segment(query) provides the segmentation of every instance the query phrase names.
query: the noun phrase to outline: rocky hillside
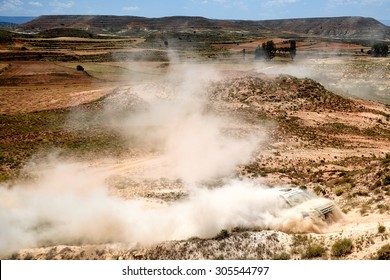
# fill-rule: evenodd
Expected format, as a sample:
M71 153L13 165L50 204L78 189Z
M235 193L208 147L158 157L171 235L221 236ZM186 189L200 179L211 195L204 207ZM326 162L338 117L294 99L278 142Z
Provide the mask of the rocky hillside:
M389 32L389 28L373 18L359 17L336 17L332 18L311 18L301 19L279 20L274 20L262 21L262 24L266 27L275 30L283 30L306 34L317 35L328 37L345 38L356 38L379 39L388 38L390 34Z
M342 97L327 90L320 84L311 79L299 79L295 77L287 75L280 75L275 77L254 73L245 76L239 77L239 71L237 77L215 84L211 92L211 98L214 100L221 100L229 102L231 104L242 104L243 106L256 107L270 117L282 117L286 115L286 112L295 112L300 110L320 112L327 111L356 112L362 111L353 100Z
M269 32L291 32L302 35L319 35L332 38L353 39L381 39L390 38L390 28L372 18L354 17L318 18L294 19L268 20L248 21L250 20L221 20L209 19L201 17L187 17L181 16L157 18L150 18L127 16L111 16L64 15L60 16L41 16L27 23L18 26L18 30L29 31L34 31L38 32L43 30L57 28L74 28L92 30L98 32L108 32L120 34L136 35L143 31L173 30L178 31L192 29L222 30L245 31L254 33Z
M0 30L0 44L9 44L13 42L13 34L10 32L4 30Z

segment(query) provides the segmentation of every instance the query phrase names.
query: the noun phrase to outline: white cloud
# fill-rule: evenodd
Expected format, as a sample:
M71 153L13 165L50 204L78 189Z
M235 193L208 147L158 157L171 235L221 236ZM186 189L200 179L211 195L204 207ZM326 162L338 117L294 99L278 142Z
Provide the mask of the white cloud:
M19 0L4 0L6 1L2 1L0 5L0 11L12 11L17 10L23 6L23 2Z
M360 6L377 5L381 5L386 3L390 3L390 1L388 0L346 0L330 0L328 4L331 6L335 7L336 6Z
M190 1L196 5L199 4L206 5L210 3L210 1L206 0L192 0Z
M365 13L363 12L369 9L375 8L378 12L381 11L383 12L390 3L390 0L336 0L329 0L326 5L325 8L328 12L340 11L342 9L349 11L356 10L356 9L360 11L360 13Z
M263 7L274 7L283 6L289 4L293 4L299 1L297 0L271 0L262 4Z
M214 0L212 1L218 4L220 4L225 8L237 8L241 10L247 10L248 8L247 3L246 5L245 1L227 0Z
M43 7L43 4L41 2L35 1L29 1L28 4L32 6L39 7Z
M124 7L123 10L128 11L138 11L139 9L139 7L137 6L127 6L129 7Z
M219 5L223 8L227 9L236 8L242 10L247 10L248 8L246 1L236 0L190 0L195 4L210 5L212 4Z
M236 7L240 9L241 10L247 10L248 8L247 4L243 1L234 1L233 6L234 7Z
M72 8L73 7L75 3L72 1L65 2L61 2L57 0L56 0L49 3L49 6L54 7L54 8L53 12L60 13L64 11L66 9Z

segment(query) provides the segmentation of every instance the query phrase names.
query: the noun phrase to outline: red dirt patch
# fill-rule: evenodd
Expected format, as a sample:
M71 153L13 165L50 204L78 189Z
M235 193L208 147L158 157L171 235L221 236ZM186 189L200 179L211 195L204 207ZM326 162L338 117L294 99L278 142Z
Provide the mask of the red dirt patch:
M87 72L66 67L53 62L12 62L0 75L0 113L7 114L21 113L51 109L55 109L78 105L95 100L109 93L112 89L112 85L107 83L103 83L89 76Z
M86 72L80 71L62 66L52 62L12 62L8 68L0 74L0 86L11 86L34 85L63 84L72 84L76 83L81 84L91 83L93 80Z

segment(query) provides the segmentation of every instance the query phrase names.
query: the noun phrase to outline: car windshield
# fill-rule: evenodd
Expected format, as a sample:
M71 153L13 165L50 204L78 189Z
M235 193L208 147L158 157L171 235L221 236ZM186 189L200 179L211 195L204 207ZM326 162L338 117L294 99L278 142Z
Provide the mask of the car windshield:
M294 189L292 190L291 190L282 195L290 206L295 206L309 200L313 199L314 197L308 193L302 190L298 189Z

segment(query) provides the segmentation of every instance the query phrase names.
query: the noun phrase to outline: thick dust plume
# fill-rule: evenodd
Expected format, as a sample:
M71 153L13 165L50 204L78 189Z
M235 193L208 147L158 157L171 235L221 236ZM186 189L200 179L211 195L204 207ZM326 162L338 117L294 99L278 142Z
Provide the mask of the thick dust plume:
M255 70L262 73L274 75L283 74L291 75L300 78L310 78L322 84L324 87L333 92L348 97L353 97L368 100L372 100L388 104L390 104L390 96L388 92L388 81L390 74L389 64L386 64L382 58L376 58L364 57L351 59L339 57L330 57L318 55L316 58L301 58L289 63L274 63L263 61L255 63Z
M75 163L55 163L51 166L39 167L41 170L34 183L16 185L11 188L0 186L0 255L5 255L22 248L26 248L65 244L71 245L113 243L121 242L136 246L143 246L167 240L179 240L193 237L210 238L214 236L222 229L230 229L238 226L247 227L260 227L278 229L285 229L287 224L293 224L296 231L304 231L308 229L301 215L292 213L282 199L278 189L270 189L258 182L237 180L227 182L223 187L211 189L200 187L192 189L187 198L167 206L148 208L140 200L125 200L108 195L105 177L109 174L104 174L99 170Z
M142 84L122 89L121 94L106 105L107 119L110 119L109 125L116 128L127 139L130 145L138 145L165 156L174 174L188 184L193 184L218 177L229 176L238 165L249 161L261 142L266 138L264 130L251 131L237 136L234 126L235 120L233 114L229 116L218 113L211 109L207 94L207 87L214 81L220 79L219 73L211 67L194 64L172 64L166 74L156 81L146 81ZM131 103L130 109L119 115L113 114L112 107L118 104ZM130 98L134 102L129 102Z
M124 88L106 104L105 112L108 126L117 128L131 145L148 146L158 156L165 157L176 178L180 178L188 189L188 196L167 206L149 208L140 200L125 200L108 194L107 180L112 174L90 167L86 164L50 160L35 166L30 176L33 180L28 183L16 183L12 186L0 184L0 256L12 253L18 249L63 244L75 245L123 242L135 247L168 240L185 239L196 236L204 238L214 237L221 229L229 229L237 226L288 229L287 225L293 225L296 231L308 229L301 215L294 214L288 210L277 189L270 189L258 182L226 179L232 176L237 165L247 163L264 138L263 130L242 132L233 113L230 117L213 109L207 98L207 86L219 78L218 72L207 67L182 64L172 66L159 80L132 85ZM218 177L228 180L222 186L212 189L202 186L202 182Z

